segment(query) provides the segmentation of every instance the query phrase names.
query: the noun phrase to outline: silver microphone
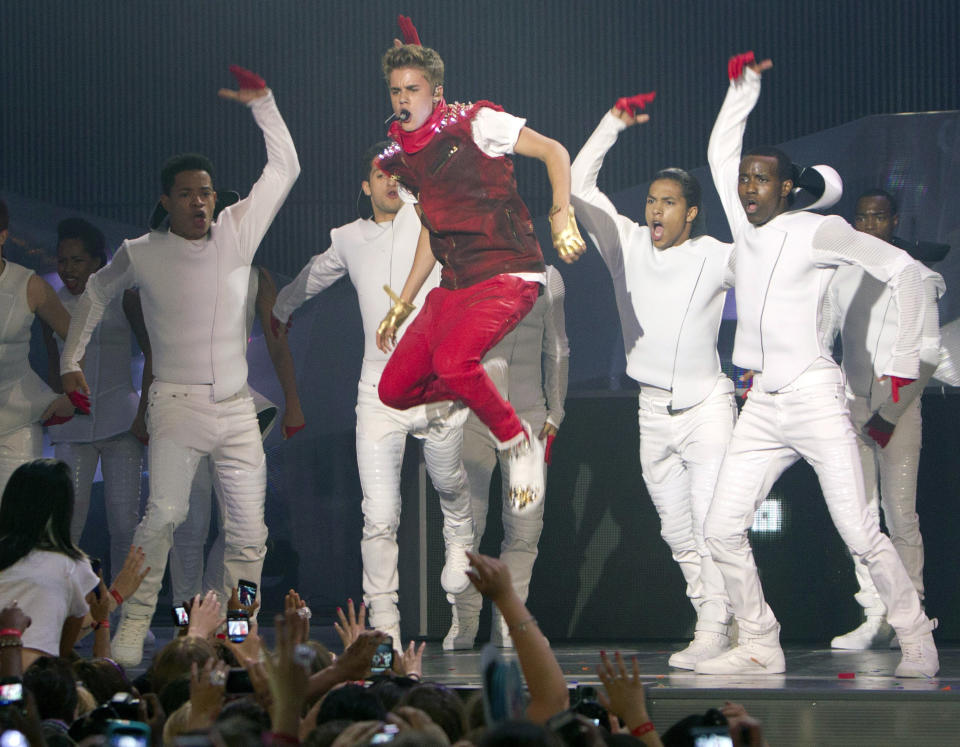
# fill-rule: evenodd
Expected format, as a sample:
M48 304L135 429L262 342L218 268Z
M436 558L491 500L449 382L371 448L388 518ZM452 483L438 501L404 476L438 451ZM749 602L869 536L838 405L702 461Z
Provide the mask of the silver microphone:
M411 117L410 112L406 110L402 110L399 114L392 114L384 121L384 125L387 125L391 123L395 120L402 122L406 121Z

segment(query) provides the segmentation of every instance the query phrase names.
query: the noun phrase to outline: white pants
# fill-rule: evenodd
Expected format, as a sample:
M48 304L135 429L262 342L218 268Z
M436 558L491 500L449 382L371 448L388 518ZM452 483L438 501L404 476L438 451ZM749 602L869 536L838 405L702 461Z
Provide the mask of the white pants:
M201 459L191 487L187 517L175 531L169 566L173 598L177 601L186 600L212 589L219 594L223 588L224 536L219 530L206 558L204 556L204 548L210 529L212 494L217 496L218 528L224 525L223 495L213 464L208 456Z
M74 508L71 526L71 538L75 545L79 543L89 512L91 490L98 463L101 464L104 486L104 499L110 542L110 568L112 577L120 571L133 540L134 532L140 518L141 480L144 447L129 431L109 438L86 443L64 442L55 444L54 450L56 458L62 460L70 467L74 490Z
M668 411L665 400L641 392L639 398L640 460L644 482L661 522L661 533L681 571L686 582L686 593L697 614L696 630L725 633L731 619L731 610L722 575L710 555L704 539L703 527L713 496L718 474L737 418L737 409L730 381L724 377L707 398L693 407L674 413Z
M890 538L922 602L924 595L923 573L924 551L918 516L916 512L917 484L922 435L921 403L919 397L903 412L886 447L882 447L864 433L863 427L873 414L867 398L855 397L850 403L851 417L857 437L868 509L879 522L879 510L881 506ZM860 589L855 596L867 615L885 615L885 608L864 563L855 561L856 574Z
M528 596L534 563L538 555L538 543L542 530L545 501L541 501L535 508L517 512L507 499L509 491L509 473L508 460L500 458L503 452L498 449L498 443L487 427L471 414L463 429L463 457L469 482L475 538L474 550L478 548L485 530L489 505L490 483L493 471L499 460L503 495L501 515L504 535L500 550L500 558L509 569L514 589L524 603ZM470 588L454 597L460 615L478 615L482 607L483 597L471 583ZM519 416L530 425L534 436L538 435L546 419L546 410L517 412ZM543 464L545 481L548 465Z
M428 404L401 411L388 407L379 400L376 384L361 381L358 388L356 444L359 475L363 496L361 506L364 522L361 544L364 598L371 626L381 628L397 625L400 619L397 607L399 585L397 532L401 511L400 476L407 434L426 425ZM472 545L474 535L467 478L461 456L463 432L461 428L433 428L427 430L423 448L427 471L440 497L444 541L468 547Z
M240 577L259 584L265 551L267 529L264 520L264 502L266 482L265 458L253 401L246 389L226 400L214 403L210 395L211 387L204 385L177 385L155 380L149 392L148 409L150 492L145 515L135 532L134 543L143 547L150 570L137 592L126 602L125 614L136 617L150 616L154 611L175 530L187 517L191 485L201 458L209 454L223 489L225 553L223 590L228 595Z
M39 424L34 423L22 427L10 433L0 437L0 496L5 488L8 481L13 472L21 465L42 457L42 430Z
M747 534L756 511L778 477L801 457L815 469L832 521L853 557L863 560L888 611L888 620L902 637L915 637L931 629L917 594L889 538L880 532L877 521L867 508L856 438L849 417L841 373L831 370L806 373L793 384L777 393L762 392L757 379L738 420L721 468L715 494L704 528L707 545L725 580L726 588L742 634L760 636L776 630L777 620L765 599Z

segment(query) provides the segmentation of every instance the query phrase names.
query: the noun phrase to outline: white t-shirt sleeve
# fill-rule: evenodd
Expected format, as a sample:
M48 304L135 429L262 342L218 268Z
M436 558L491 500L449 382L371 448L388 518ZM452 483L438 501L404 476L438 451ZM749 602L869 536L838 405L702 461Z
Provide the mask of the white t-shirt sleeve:
M67 615L73 617L80 617L86 615L89 611L89 606L85 600L85 596L99 584L99 578L94 574L88 559L84 558L75 562L73 571L71 575L71 597L68 604Z
M483 107L478 110L471 123L474 142L486 156L497 157L512 154L520 132L526 123L525 119L487 107Z

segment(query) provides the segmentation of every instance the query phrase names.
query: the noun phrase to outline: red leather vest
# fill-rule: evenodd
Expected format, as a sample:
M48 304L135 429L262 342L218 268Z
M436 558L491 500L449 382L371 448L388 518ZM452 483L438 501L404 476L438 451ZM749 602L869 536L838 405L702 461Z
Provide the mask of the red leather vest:
M450 289L464 288L502 273L545 272L543 258L528 209L518 194L511 159L505 156L492 158L483 153L472 139L471 120L478 109L485 106L502 111L496 104L482 101L472 105L450 104L438 131L423 149L415 153L405 153L396 142L378 156L378 167L397 179L420 201L422 222L430 232L432 252L442 265L441 286Z

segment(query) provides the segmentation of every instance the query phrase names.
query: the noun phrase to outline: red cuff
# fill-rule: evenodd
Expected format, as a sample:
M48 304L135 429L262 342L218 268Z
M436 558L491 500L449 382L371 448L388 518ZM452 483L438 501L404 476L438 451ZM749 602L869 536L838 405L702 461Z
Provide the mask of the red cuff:
M754 52L752 50L747 52L735 55L729 58L728 63L728 79L733 80L739 78L742 73L745 66L755 62Z
M255 73L237 65L230 65L229 70L236 80L241 89L264 89L266 86L265 80Z

